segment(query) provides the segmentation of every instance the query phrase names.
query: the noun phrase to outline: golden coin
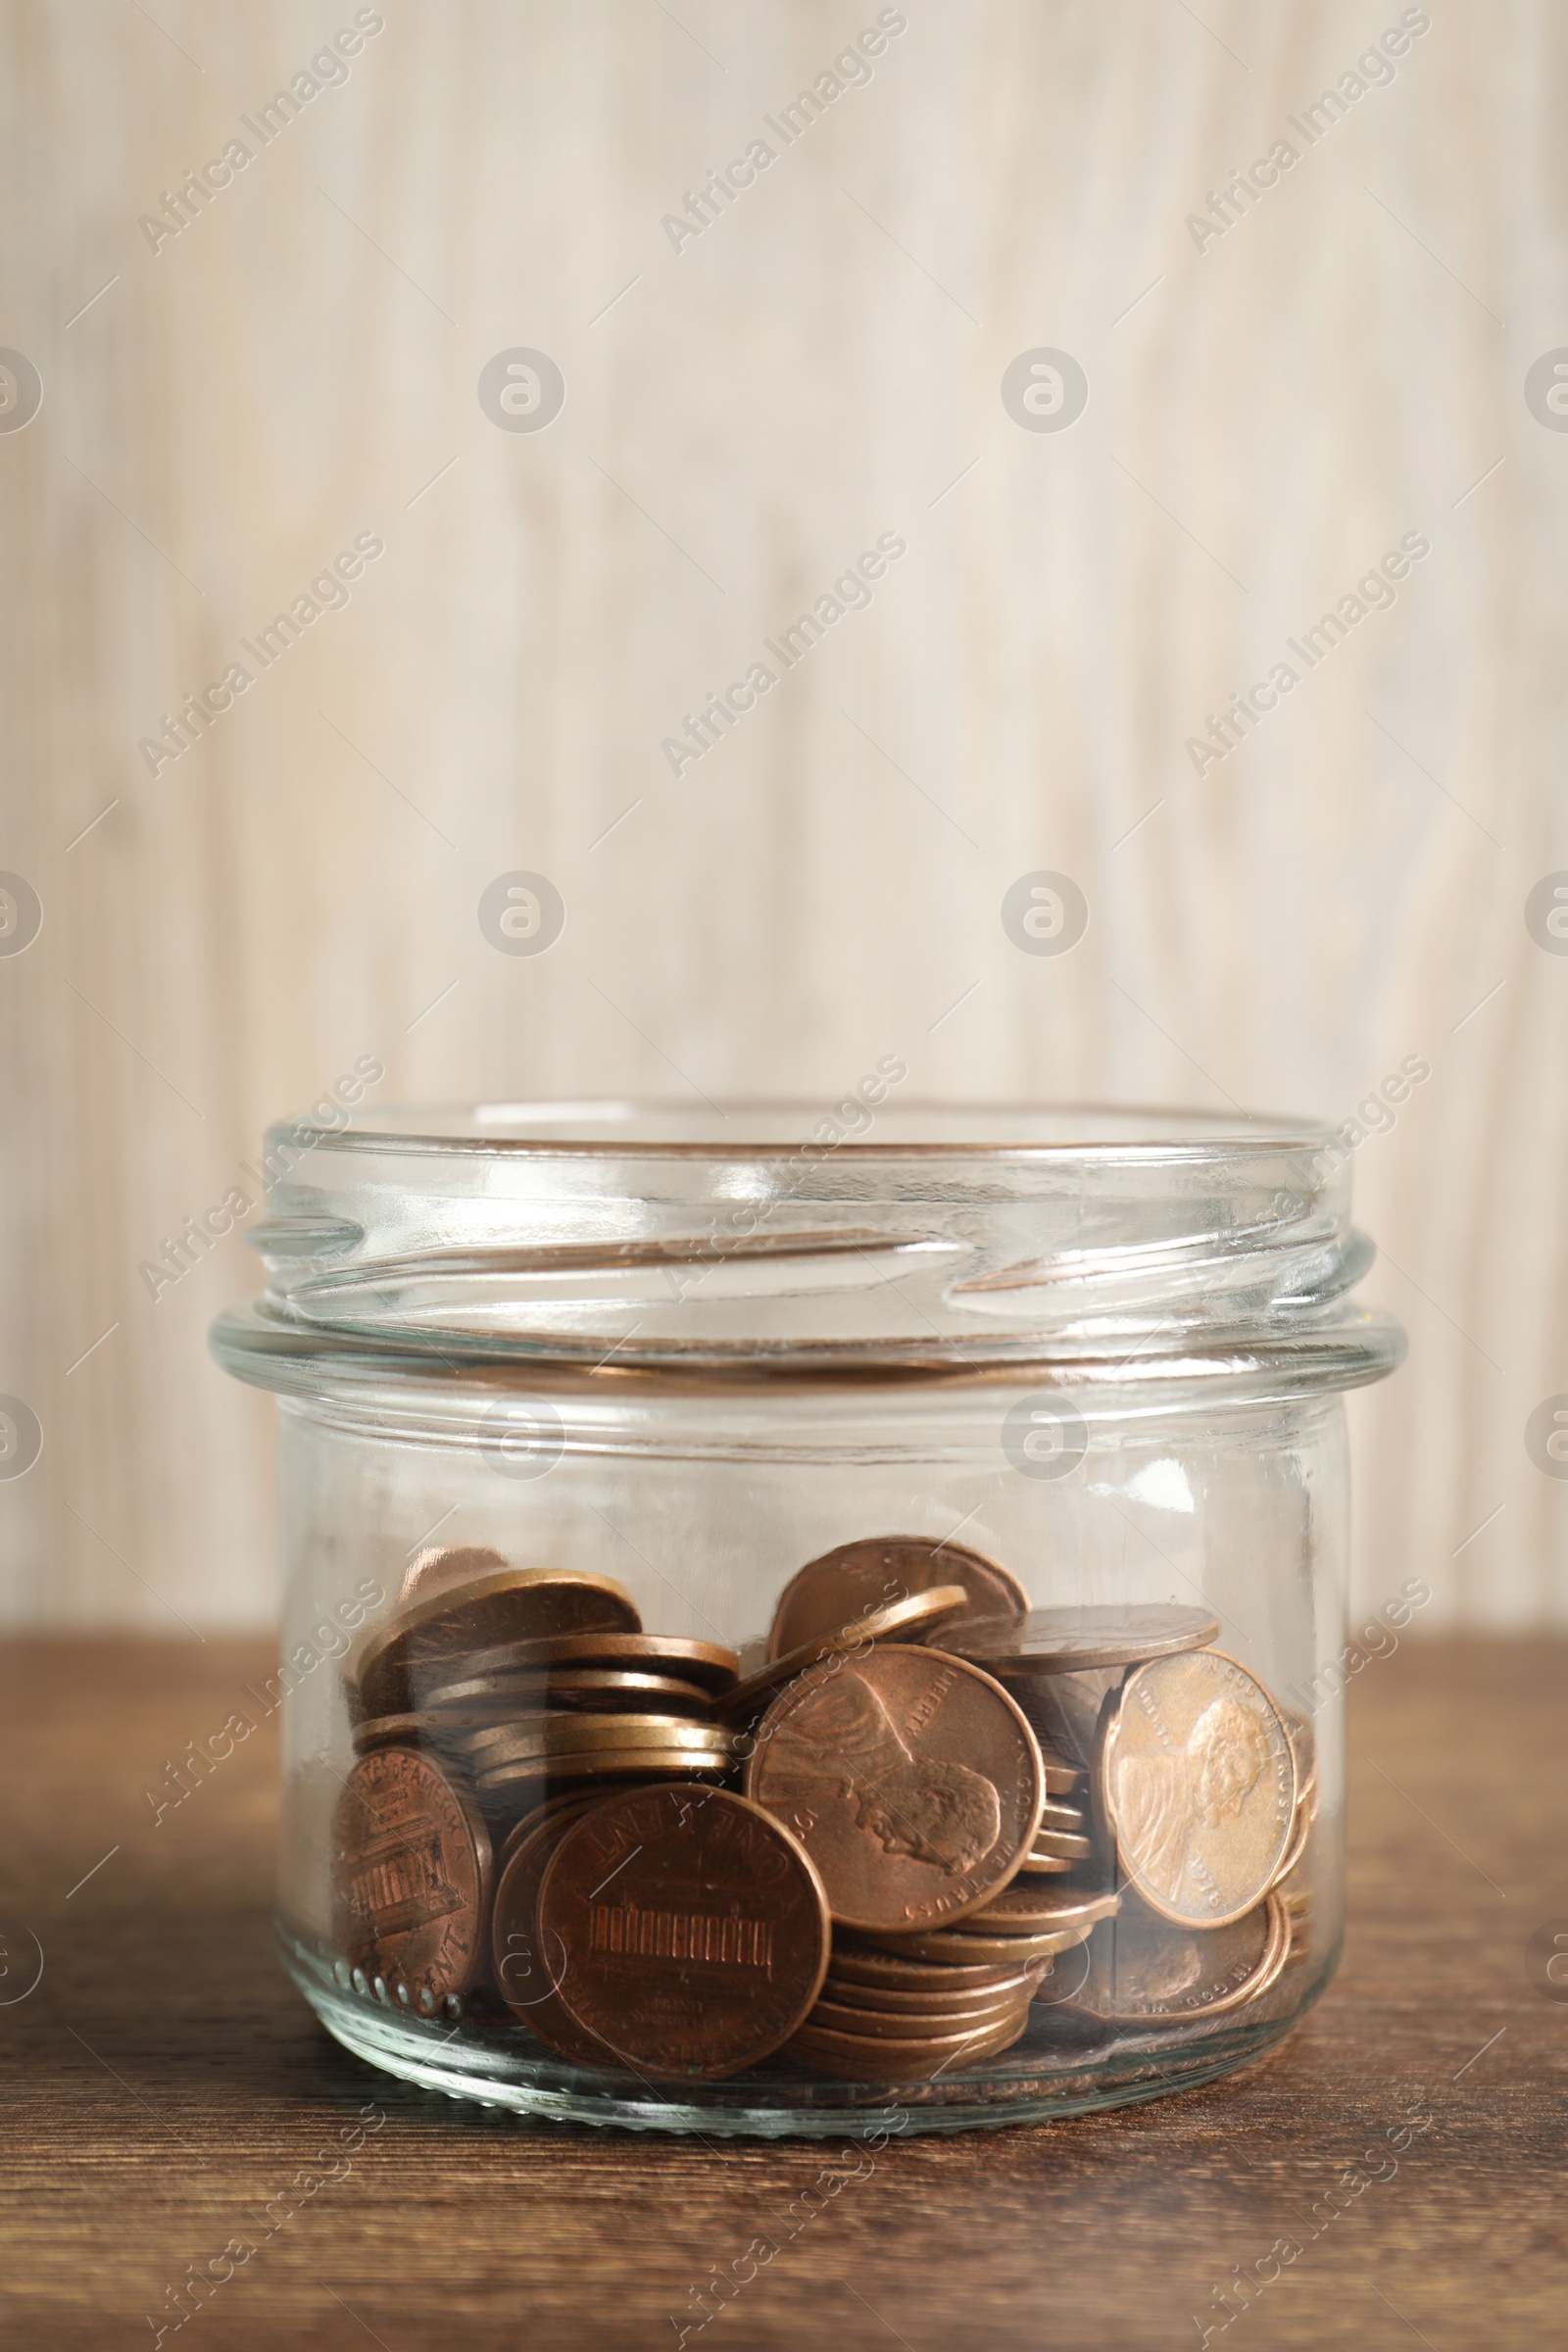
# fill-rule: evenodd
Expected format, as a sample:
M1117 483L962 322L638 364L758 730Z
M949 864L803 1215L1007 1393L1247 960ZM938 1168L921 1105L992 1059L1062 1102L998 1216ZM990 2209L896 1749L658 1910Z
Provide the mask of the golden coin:
M1045 1961L1084 1940L1091 1931L1087 1924L1034 1934L984 1934L957 1927L916 1935L866 1937L881 1948L933 1962L979 1963L1012 1968Z
M1286 1729L1266 1690L1243 1665L1220 1650L1200 1650L1154 1660L1132 1671L1102 1733L1096 1782L1097 1801L1116 1836L1120 1869L1150 1905L1172 1922L1215 1929L1243 1918L1258 1904L1290 1848L1296 1809L1297 1766Z
M965 1606L966 1594L961 1585L935 1587L873 1610L766 1663L740 1681L720 1701L720 1713L738 1719L757 1712L788 1683L828 1658L845 1655L882 1642L912 1642L927 1629Z
M578 1570L501 1568L436 1591L401 1610L368 1637L357 1655L356 1670L363 1699L371 1714L401 1711L419 1694L416 1684L453 1679L444 1666L455 1656L503 1642L599 1629L639 1633L641 1620L631 1595L612 1579Z
M766 1652L770 1660L819 1642L874 1610L933 1588L958 1586L965 1592L965 1614L1022 1617L1028 1609L1028 1594L1011 1572L969 1548L927 1538L861 1538L843 1544L804 1566L785 1588L777 1602Z

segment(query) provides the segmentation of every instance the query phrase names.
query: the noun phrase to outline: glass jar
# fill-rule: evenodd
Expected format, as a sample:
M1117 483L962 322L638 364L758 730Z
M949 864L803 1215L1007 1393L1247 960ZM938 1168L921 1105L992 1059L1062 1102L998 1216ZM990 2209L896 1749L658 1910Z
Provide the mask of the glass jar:
M448 2092L558 2118L721 2132L835 2132L868 2110L925 2130L1046 2118L1156 2095L1233 2068L1278 2040L1327 1985L1342 1937L1344 1763L1337 1677L1348 1596L1345 1391L1397 1364L1398 1328L1347 1299L1373 1252L1351 1226L1344 1146L1308 1125L1157 1112L914 1107L893 1101L904 1065L889 1060L828 1117L788 1106L503 1105L271 1129L265 1297L216 1325L220 1362L279 1396L284 1636L268 1703L283 1710L284 1766L278 1926L285 1966L333 2035L372 2064Z

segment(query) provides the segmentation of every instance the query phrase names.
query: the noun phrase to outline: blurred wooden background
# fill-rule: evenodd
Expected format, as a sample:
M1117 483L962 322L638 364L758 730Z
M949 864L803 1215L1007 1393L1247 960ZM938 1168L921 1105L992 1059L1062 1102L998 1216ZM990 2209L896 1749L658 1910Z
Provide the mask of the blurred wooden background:
M315 1100L362 1054L386 1065L375 1101L629 1092L838 1094L887 1052L910 1063L910 1093L1233 1102L1345 1117L1408 1056L1431 1069L1355 1156L1359 1216L1387 1251L1369 1290L1409 1324L1409 1368L1355 1405L1360 1590L1370 1605L1421 1573L1438 1622L1568 1620L1568 1490L1526 1454L1528 1415L1568 1384L1568 962L1526 930L1527 894L1568 859L1562 761L1565 437L1526 406L1526 371L1568 338L1562 137L1568 24L1547 0L1433 8L1390 71L1355 61L1428 12L1329 0L1065 0L1054 6L906 0L872 63L835 68L877 6L592 0L562 6L16 0L4 12L0 343L38 370L42 408L0 441L6 543L1 864L38 894L42 932L1 962L6 1241L0 1385L39 1416L43 1457L0 1489L4 1610L15 1620L250 1624L270 1614L270 1405L216 1372L204 1330L255 1273L237 1235L153 1300L137 1266L239 1179L267 1118ZM675 777L661 745L885 532L908 551L732 732ZM1184 745L1410 532L1432 551L1241 746L1198 774ZM385 551L189 749L150 770L138 747L364 533ZM516 866L547 872L568 906L564 939L538 959L496 955L475 922L484 885ZM1068 871L1089 899L1089 934L1061 958L1020 955L999 919L1006 886L1040 866ZM1000 397L1007 363L1039 346L1066 350L1088 374L1089 407L1065 431L1023 429ZM475 390L487 361L517 346L549 354L567 393L548 430L498 430ZM701 235L673 242L662 218L760 136L776 157ZM1221 236L1187 220L1282 137L1299 157ZM253 153L174 235L139 224L236 137ZM810 87L822 112L787 145L763 122ZM267 144L243 123L291 86ZM1314 141L1289 126L1332 88Z

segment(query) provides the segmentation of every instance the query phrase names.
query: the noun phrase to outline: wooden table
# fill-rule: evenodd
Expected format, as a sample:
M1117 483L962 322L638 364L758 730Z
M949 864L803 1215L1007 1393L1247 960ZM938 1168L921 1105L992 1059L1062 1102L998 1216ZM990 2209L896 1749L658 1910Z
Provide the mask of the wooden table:
M1364 1670L1352 1690L1349 1937L1339 1983L1288 2044L1222 2083L1099 2119L890 2143L860 2180L833 2144L714 2144L529 2125L398 2085L341 2053L280 1976L268 1918L276 1756L259 1734L156 1827L146 1797L190 1737L216 1729L266 1662L258 1644L160 1645L13 1641L0 1653L0 1731L8 1833L0 1889L9 1986L23 1985L42 1945L42 1981L0 2008L5 2195L0 2201L0 2316L19 2348L152 2344L169 2288L214 2256L371 2103L385 2118L340 2178L299 2208L167 2344L315 2348L674 2346L699 2289L828 2168L838 2189L694 2346L1047 2347L1196 2345L1216 2313L1212 2289L1289 2239L1302 2250L1212 2344L1246 2347L1563 2346L1568 2340L1563 2165L1568 2138L1568 2009L1531 1986L1524 1944L1541 1923L1568 1916L1568 1645L1545 1641L1413 1644ZM1433 2122L1329 2224L1310 2220L1314 2198L1414 2107Z

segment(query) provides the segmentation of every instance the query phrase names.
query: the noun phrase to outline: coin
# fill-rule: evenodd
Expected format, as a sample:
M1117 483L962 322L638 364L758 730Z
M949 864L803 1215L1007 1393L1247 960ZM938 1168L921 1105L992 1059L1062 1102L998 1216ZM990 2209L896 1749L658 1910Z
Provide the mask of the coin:
M1086 1836L1044 1830L1038 1832L1031 1847L1031 1857L1035 1859L1053 1858L1072 1862L1090 1859L1096 1850L1093 1839Z
M1027 1592L1010 1572L970 1549L925 1538L859 1539L840 1545L799 1570L778 1599L768 1641L769 1660L822 1639L880 1606L935 1587L960 1586L965 1593L966 1613L1022 1617L1028 1608Z
M351 1966L384 1983L393 2000L425 2016L468 1988L480 1964L492 1871L489 1834L467 1799L434 1761L411 1748L391 1745L364 1756L351 1768L337 1806L332 1831L334 1935L339 1950Z
M1239 1919L1218 1930L1176 1925L1142 1902L1135 1892L1126 1892L1119 1915L1096 1928L1089 1940L1086 1979L1071 1996L1070 2006L1106 2022L1136 2023L1168 2016L1190 2022L1221 2015L1259 1996L1278 1978L1290 1946L1290 1918L1273 1895Z
M956 1991L1002 1987L1022 1973L1015 1965L997 1965L976 1960L966 1963L929 1963L917 1960L903 1945L880 1947L862 1939L848 1943L835 1935L829 1971L837 1984L859 1984L880 1995L898 1989L908 1993L929 1992L951 1998Z
M986 1621L965 1618L958 1626L944 1631L938 1645L980 1664L1003 1680L1096 1668L1121 1667L1205 1646L1217 1637L1220 1621L1208 1610L1176 1604L1125 1604L1036 1608L1020 1620L1002 1616Z
M1047 1961L1084 1939L1090 1932L1088 1925L1064 1927L1047 1932L992 1934L956 1927L904 1936L873 1937L885 1950L906 1950L912 1956L933 1962L983 1963L1014 1969L1027 1964Z
M638 1671L674 1675L715 1693L732 1687L737 1675L736 1653L715 1643L681 1637L591 1630L498 1643L463 1654L446 1682L519 1674L588 1669Z
M528 1800L531 1788L542 1794L553 1792L564 1784L591 1780L630 1778L661 1781L680 1777L722 1779L731 1764L726 1751L672 1752L667 1749L635 1749L597 1750L590 1754L515 1760L477 1775L475 1793L489 1805L504 1804L510 1813Z
M1004 1675L999 1677L1022 1708L1042 1746L1043 1757L1074 1772L1081 1782L1092 1766L1102 1718L1121 1685L1125 1670L1119 1667L1048 1675Z
M1096 1894L1063 1893L1039 1880L1019 1877L980 1912L971 1914L964 1924L963 1933L1038 1934L1095 1925L1098 1921L1115 1915L1119 1898L1114 1891Z
M1024 1858L1019 1867L1019 1875L1034 1878L1054 1876L1073 1873L1075 1864L1067 1859L1040 1853L1032 1850Z
M507 1569L508 1563L500 1551L484 1546L427 1546L421 1550L404 1575L395 1606L401 1612L416 1599L424 1601L439 1591L471 1579Z
M847 1926L883 1931L933 1926L981 1906L1011 1878L1034 1839L1043 1798L1038 1749L1022 1714L999 1685L965 1662L913 1645L886 1643L854 1660L830 1657L802 1675L768 1709L746 1767L746 1791L797 1833L821 1872L835 1920Z
M357 1675L363 1699L370 1713L400 1712L416 1694L414 1678L452 1680L442 1669L444 1661L486 1644L598 1629L638 1633L641 1621L631 1595L612 1579L579 1571L502 1568L433 1592L401 1611L368 1637L357 1657Z
M509 1829L496 1856L496 1867L498 1895L501 1875L522 1838L552 1819L562 1819L603 1800L598 1792L570 1789L546 1798L536 1807L519 1817Z
M1315 1788L1298 1801L1289 1848L1278 1868L1271 1883L1276 1886L1281 1885L1296 1868L1304 1853L1311 1832L1315 1815Z
M720 1712L738 1720L757 1713L785 1684L824 1661L899 1636L915 1637L964 1605L965 1593L960 1585L932 1588L875 1609L767 1662L744 1678L722 1698Z
M614 1669L564 1668L525 1674L474 1677L433 1688L424 1693L423 1712L425 1719L455 1718L493 1722L502 1715L540 1709L608 1712L654 1706L663 1711L710 1715L712 1705L711 1693L696 1683L672 1676Z
M825 1994L815 2003L808 2023L809 2031L825 2030L876 2039L942 2039L1013 2021L1028 2007L1032 1984L1021 1997L1015 1993L963 2008L954 2008L942 2013L906 2011L880 2012L860 2005L836 2003Z
M944 2016L958 2009L1026 2002L1032 1997L1040 1977L1039 1968L998 1969L986 1972L990 1981L980 1987L966 1985L940 1991L910 1991L898 1984L872 1984L841 1977L832 1958L818 2006L829 1999L842 2006L867 2008L881 2015ZM971 1972L941 1968L943 1977Z
M598 2036L581 2026L556 1996L566 1953L558 1941L547 1946L540 1934L537 1899L544 1871L562 1840L584 1813L597 1808L597 1797L584 1804L574 1802L528 1821L511 1842L507 1863L498 1882L492 1923L491 1949L494 1980L509 2007L557 2054L581 2065L602 2066L613 2063L613 2055Z
M954 2036L896 2040L805 2027L790 2040L788 2053L812 2068L854 2081L879 2082L929 2080L1004 2051L1026 2032L1030 2016L1026 2007L994 2028Z
M610 1749L660 1749L675 1754L686 1752L734 1754L739 1736L718 1726L675 1716L630 1713L596 1716L563 1712L526 1716L468 1735L465 1747L479 1770L535 1756L577 1755Z
M1286 1730L1267 1692L1248 1670L1222 1651L1201 1650L1144 1664L1127 1677L1118 1707L1103 1727L1096 1786L1100 1804L1116 1835L1120 1868L1150 1905L1172 1921L1216 1929L1245 1916L1259 1902L1290 1847L1296 1801L1296 1765Z
M816 2001L828 1961L829 1932L826 1896L811 1859L790 1832L744 1796L667 1785L612 1797L571 1826L544 1871L538 1923L548 1950L558 1936L564 1955L558 1996L574 2021L603 2039L620 2061L659 2079L717 2079L760 2061L789 2038Z
M1086 1824L1086 1815L1083 1807L1048 1797L1048 1801L1042 1807L1040 1831L1083 1835Z

